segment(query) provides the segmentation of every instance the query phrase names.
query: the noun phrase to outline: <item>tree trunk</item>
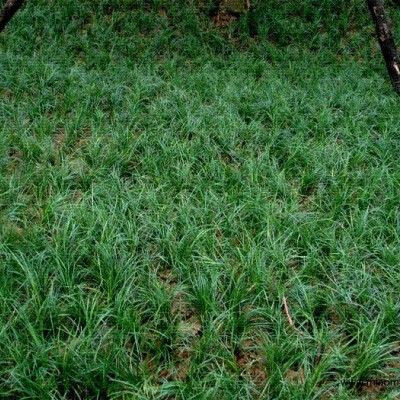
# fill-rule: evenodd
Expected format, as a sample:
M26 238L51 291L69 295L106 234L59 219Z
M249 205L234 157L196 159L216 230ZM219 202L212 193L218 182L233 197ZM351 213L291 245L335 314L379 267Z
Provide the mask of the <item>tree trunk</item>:
M2 31L13 16L23 4L25 0L6 0L5 3L0 11L0 32Z
M383 0L366 0L373 20L375 24L379 43L386 63L387 69L393 85L397 93L400 95L400 60L391 30L390 23L386 15L383 3Z

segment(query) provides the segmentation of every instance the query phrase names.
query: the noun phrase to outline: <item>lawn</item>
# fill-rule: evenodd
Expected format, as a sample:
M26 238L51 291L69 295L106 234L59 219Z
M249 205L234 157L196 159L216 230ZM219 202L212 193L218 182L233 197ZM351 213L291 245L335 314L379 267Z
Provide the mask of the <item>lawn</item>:
M399 102L390 85L366 6L352 1L310 1L298 2L272 0L270 9L261 4L254 17L243 16L226 27L216 26L204 1L199 11L190 1L74 0L29 0L0 37L0 399L311 399L400 398L400 384L387 388L348 385L349 380L400 379L400 131ZM400 18L399 6L388 9L395 22Z

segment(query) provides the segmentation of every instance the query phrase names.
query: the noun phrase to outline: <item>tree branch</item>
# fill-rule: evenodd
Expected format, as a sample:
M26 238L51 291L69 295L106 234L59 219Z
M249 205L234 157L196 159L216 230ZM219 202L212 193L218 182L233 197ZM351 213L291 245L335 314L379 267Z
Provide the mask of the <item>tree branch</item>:
M386 64L389 75L396 92L400 95L400 60L391 29L390 22L387 17L382 0L367 0L367 2L371 15L373 21L375 25L378 39Z

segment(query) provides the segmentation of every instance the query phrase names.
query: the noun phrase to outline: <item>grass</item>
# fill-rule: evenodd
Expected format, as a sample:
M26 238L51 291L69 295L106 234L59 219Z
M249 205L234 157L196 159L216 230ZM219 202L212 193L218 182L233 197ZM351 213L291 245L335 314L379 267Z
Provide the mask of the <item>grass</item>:
M399 298L400 266L399 238L400 124L397 98L393 93L364 7L353 5L344 14L342 2L326 33L307 40L310 29L328 21L323 8L334 3L302 8L304 15L294 15L294 3L287 2L284 8L258 9L254 22L258 38L249 38L247 17L240 18L222 33L213 27L207 14L180 2L86 1L57 1L31 0L0 37L0 397L6 399L298 399L399 398L398 386L378 391L350 387L340 381L377 378L399 379ZM289 323L282 305L284 295L297 331ZM355 30L341 37L348 21Z

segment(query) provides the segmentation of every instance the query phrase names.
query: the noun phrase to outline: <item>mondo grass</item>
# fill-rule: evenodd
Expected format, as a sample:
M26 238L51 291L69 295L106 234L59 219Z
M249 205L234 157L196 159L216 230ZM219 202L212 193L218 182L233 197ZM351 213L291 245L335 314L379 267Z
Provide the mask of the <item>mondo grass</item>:
M389 399L399 397L399 387L381 388L375 395L369 387L351 387L345 380L399 379L400 246L399 241L400 121L398 117L399 102L390 88L372 30L365 26L365 15L344 14L336 29L308 43L304 35L310 26L317 27L325 5L332 11L333 2L303 9L306 23L289 35L293 4L270 13L258 4L257 37L249 39L247 15L220 33L207 14L187 2L94 1L51 2L31 0L0 37L0 397L7 399L275 399L364 398L369 395ZM359 30L349 37L339 35L352 19ZM283 306L284 296L293 322L291 327Z

